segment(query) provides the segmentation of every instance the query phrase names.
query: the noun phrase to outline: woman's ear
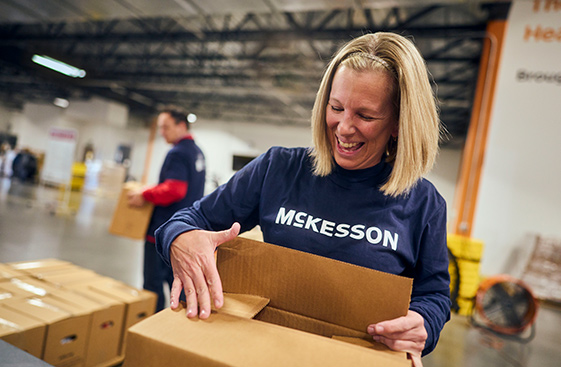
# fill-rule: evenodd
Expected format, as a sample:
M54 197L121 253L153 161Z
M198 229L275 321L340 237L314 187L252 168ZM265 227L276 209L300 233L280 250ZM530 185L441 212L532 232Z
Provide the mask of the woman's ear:
M395 127L392 130L391 135L395 140L398 136L399 130L399 125L397 123L393 126Z

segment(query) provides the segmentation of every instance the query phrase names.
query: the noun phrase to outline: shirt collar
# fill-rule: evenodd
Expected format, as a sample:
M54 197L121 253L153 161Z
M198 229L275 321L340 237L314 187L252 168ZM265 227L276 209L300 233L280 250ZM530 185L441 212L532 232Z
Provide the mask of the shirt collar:
M189 132L188 134L177 140L174 144L175 145L179 144L181 141L186 140L194 140L192 135Z
M329 177L334 181L341 186L349 188L354 187L362 187L366 188L379 187L386 182L392 169L391 165L387 163L382 159L379 163L372 167L364 169L354 170L348 170L341 167L335 163L335 166L332 173Z

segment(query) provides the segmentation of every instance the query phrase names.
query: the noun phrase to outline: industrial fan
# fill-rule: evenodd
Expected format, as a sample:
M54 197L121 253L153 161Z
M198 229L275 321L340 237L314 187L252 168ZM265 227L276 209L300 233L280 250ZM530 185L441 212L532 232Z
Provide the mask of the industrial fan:
M471 321L475 326L482 327L502 336L522 342L527 342L534 338L535 332L535 327L534 323L537 316L538 304L529 287L520 280L507 275L500 275L487 278L481 282L476 295L475 307L472 316ZM530 333L523 338L522 333L530 327Z

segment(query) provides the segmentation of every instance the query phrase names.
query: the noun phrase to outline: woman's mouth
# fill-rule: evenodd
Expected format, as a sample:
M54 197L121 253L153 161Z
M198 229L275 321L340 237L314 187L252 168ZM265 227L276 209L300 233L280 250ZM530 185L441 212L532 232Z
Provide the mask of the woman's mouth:
M352 143L350 142L346 142L348 143L341 141L337 136L337 145L340 151L347 153L351 153L358 150L359 149L364 145L364 143L356 142Z

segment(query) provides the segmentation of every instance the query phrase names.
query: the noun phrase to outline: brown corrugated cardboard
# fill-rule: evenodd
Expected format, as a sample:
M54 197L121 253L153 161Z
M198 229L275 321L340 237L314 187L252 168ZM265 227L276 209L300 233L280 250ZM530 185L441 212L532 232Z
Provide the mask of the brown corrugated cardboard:
M349 264L322 257L246 239L239 238L219 248L217 260L224 291L231 293L247 293L264 297L271 300L269 307L356 330L366 334L366 329L369 324L406 315L408 308L412 283L410 279ZM330 305L325 307L319 305Z
M69 284L79 282L90 279L98 278L103 276L98 274L91 270L78 268L71 268L67 269L61 270L55 272L39 273L35 274L38 278L59 287L63 287Z
M0 279L0 305L5 300L11 300L11 307L14 307L15 298L21 301L32 298L68 315L74 320L78 317L88 317L88 323L84 329L86 333L81 339L86 339L85 353L79 358L66 359L61 365L80 366L78 365L102 367L115 365L123 361L123 337L125 330L129 326L154 312L155 304L155 297L153 293L133 288L107 277L102 276L88 269L57 259L43 259L39 260L16 262L8 264L0 264L0 269L5 269L9 277ZM27 305L18 310L13 310L24 317L30 309ZM48 318L43 323L53 322L52 331L57 329L59 320L55 321ZM10 329L10 338L15 338L14 330L5 323L6 335ZM44 352L47 358L52 358L56 350ZM38 313L30 317L45 319L45 315ZM125 329L125 311L129 315ZM56 343L49 343L48 348L56 347Z
M7 299L11 299L18 296L14 294L14 293L4 289L3 290L0 286L0 303L5 300ZM21 298L21 294L19 297Z
M22 276L24 275L24 273L4 264L0 264L0 283L15 277Z
M42 297L46 295L51 291L55 291L58 289L56 287L47 283L39 281L28 276L13 278L6 282L0 283L0 288L4 290L9 291L15 294L20 296L25 297L35 296Z
M94 291L82 284L77 284L73 283L64 287L80 295L103 305L107 310L103 313L93 315L91 332L86 357L86 366L112 366L117 364L122 361L123 357L120 353L122 343L124 318L126 305L122 302Z
M402 316L407 313L412 283L411 279L371 270L313 255L246 239L239 238L219 247L217 262L224 288L225 294L225 305L219 312L214 311L208 320L186 319L184 309L177 311L165 310L130 328L125 366L157 366L181 362L201 366L412 366L403 352L391 352L373 342L365 331L369 324ZM243 318L266 304L270 298L268 305L252 319ZM240 303L252 311L239 313ZM237 294L254 295L249 298Z
M130 191L141 188L141 184L134 182L128 182L123 185L115 211L109 228L109 232L116 235L128 237L134 239L144 239L153 209L153 204L147 202L143 207L132 207L128 205L128 200L127 196Z
M88 297L65 288L55 287L45 279L40 280L29 277L15 278L0 285L0 289L6 289L24 297L37 296L49 304L69 312L75 316L82 316L87 315L90 319L86 333L86 337L88 341L85 354L85 362L87 366L107 365L121 359L120 354L122 342L125 303L117 301L112 296L111 301L107 301L104 296L99 294L95 297ZM56 277L63 279L73 279L77 281L75 275L95 273L82 269L67 269L61 275L58 271ZM94 277L90 276L79 278L98 281L103 280L112 281L102 277Z
M8 265L13 268L18 270L25 271L36 269L45 269L53 267L69 266L73 266L73 264L67 261L51 258L47 258L45 259L36 260L30 261L25 261L8 263Z
M57 305L62 308L66 307L77 315L76 308L68 308L69 304L77 305L78 310L82 310L91 315L91 323L87 340L85 366L91 366L106 365L119 357L119 351L122 335L123 318L124 304L115 302L109 303L100 299L102 297L89 297L85 294L68 290L60 291L52 294L52 299L55 297L61 301Z
M134 288L124 283L108 278L97 280L90 280L82 283L83 286L93 292L116 300L125 304L125 314L123 326L123 334L122 343L119 354L123 356L127 333L129 327L151 315L155 312L156 304L156 297L155 293L148 291ZM73 287L75 290L79 283L73 283Z
M43 350L46 331L46 324L23 314L16 312L8 308L4 307L0 303L0 338L13 345L25 351L38 358L42 357Z
M30 298L9 300L2 303L3 306L47 324L47 333L42 360L55 366L82 366L84 362L85 350L90 322L90 315L86 314L75 316L70 312L57 306L50 299L35 297Z
M71 271L85 270L92 271L73 264L63 264L65 265L41 267L30 268L23 270L26 274L34 277L40 279L46 274L56 274Z

